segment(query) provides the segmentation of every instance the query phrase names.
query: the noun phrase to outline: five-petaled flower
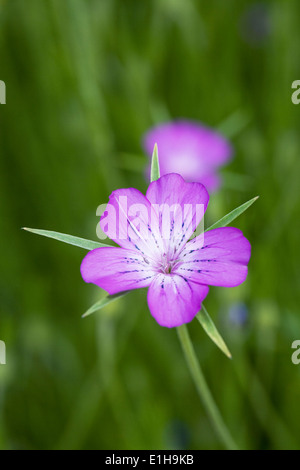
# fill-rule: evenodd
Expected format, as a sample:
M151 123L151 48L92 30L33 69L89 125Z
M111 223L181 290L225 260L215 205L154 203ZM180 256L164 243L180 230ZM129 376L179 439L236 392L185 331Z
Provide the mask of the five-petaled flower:
M146 152L151 157L154 144L158 143L160 163L160 172L161 176L170 173L179 173L186 181L195 182L201 182L210 191L216 191L220 185L221 179L218 173L219 167L227 163L230 159L233 153L232 147L228 141L219 133L208 127L196 122L185 120L179 120L158 125L147 132L144 137L143 144Z
M161 326L174 327L190 322L201 308L201 304L209 290L208 285L231 287L237 286L245 281L251 249L250 244L239 229L228 227L214 229L190 239L199 220L196 209L198 205L203 205L205 212L209 199L208 192L201 183L187 183L179 174L166 174L150 184L145 197L139 190L133 188L116 190L111 194L107 210L101 217L100 226L120 247L103 247L90 251L83 260L81 267L81 273L84 280L97 285L112 294L134 289L148 287L148 303L151 314ZM146 208L137 215L129 214L129 208L133 205ZM170 218L170 223L165 224L166 212ZM116 228L111 222L114 216ZM174 210L165 211L171 206ZM123 201L127 201L126 208Z

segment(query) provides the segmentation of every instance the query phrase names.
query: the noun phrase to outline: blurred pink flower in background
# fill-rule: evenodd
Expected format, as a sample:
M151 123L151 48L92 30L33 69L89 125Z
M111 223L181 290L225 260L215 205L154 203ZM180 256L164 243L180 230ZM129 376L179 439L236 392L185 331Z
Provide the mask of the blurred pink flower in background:
M170 173L179 173L186 181L201 182L210 192L218 189L221 183L221 179L218 173L219 167L225 164L231 159L233 152L231 144L220 134L208 127L196 122L184 120L179 120L161 124L153 128L146 133L143 140L143 145L147 154L151 157L155 142L158 146L160 166L160 172L161 176Z

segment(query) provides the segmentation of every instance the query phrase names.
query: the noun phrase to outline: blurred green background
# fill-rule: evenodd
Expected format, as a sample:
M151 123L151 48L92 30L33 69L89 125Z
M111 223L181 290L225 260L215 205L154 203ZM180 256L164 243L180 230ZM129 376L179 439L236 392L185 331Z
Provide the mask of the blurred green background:
M82 281L79 268L86 251L19 230L22 226L49 229L96 240L97 209L115 188L133 186L145 192L144 166L147 160L140 145L143 133L154 124L178 117L194 119L223 130L235 147L235 159L223 170L224 188L212 196L205 223L210 223L257 194L261 198L235 222L253 244L248 281L235 289L211 288L205 304L233 354L232 362L222 355L195 320L188 327L213 395L227 424L242 449L300 449L300 367L291 363L292 341L300 339L299 290L299 196L300 108L291 103L291 83L299 78L300 3L296 0L263 2L239 1L154 0L141 2L130 0L1 0L0 5L0 77L7 85L7 104L0 107L1 274L0 337L7 346L6 365L0 366L0 449L222 449L222 445L211 427L186 367L175 330L159 327L148 311L145 290L134 292L85 320L80 315L104 293Z

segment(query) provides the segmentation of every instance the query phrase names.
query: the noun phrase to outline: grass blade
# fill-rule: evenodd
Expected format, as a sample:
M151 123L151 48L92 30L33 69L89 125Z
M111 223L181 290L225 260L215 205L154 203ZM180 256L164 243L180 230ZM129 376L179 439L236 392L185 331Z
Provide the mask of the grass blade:
M22 229L33 233L60 241L69 244L88 250L92 250L101 247L107 247L111 245L104 244L94 241L81 238L74 236L53 231L44 230L28 228L24 226Z
M240 109L238 109L229 116L218 126L217 130L222 134L228 139L231 139L237 135L245 129L251 121L251 114Z
M151 165L151 179L150 177L151 182L154 181L155 181L160 178L160 172L158 154L158 148L156 143L155 143L152 156Z
M196 317L202 326L205 331L211 339L227 357L231 359L233 357L232 356L229 350L220 334L217 329L214 323L203 304L201 309L196 316Z
M85 312L82 316L82 318L84 318L92 314L101 309L107 305L111 302L127 294L130 291L124 291L113 295L109 295L103 298L97 302Z
M229 213L227 214L204 231L208 231L213 229L227 226L230 223L234 220L251 206L259 197L260 196L257 196L252 199L246 202Z

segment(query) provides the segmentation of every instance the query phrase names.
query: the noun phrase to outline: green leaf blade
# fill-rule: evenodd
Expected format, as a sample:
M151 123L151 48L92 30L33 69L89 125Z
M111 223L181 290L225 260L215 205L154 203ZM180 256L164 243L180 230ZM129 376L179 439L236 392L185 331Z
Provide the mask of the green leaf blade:
M158 148L156 143L155 143L152 155L151 166L151 176L150 180L151 182L155 181L160 178L160 171L158 155Z
M213 224L208 228L204 231L208 231L217 228L225 227L226 226L234 220L240 215L248 209L259 197L260 196L255 197L236 208L232 211Z
M222 337L218 331L214 323L203 304L201 309L196 316L197 319L207 334L211 339L227 357L231 359L233 357L232 356L226 344Z
M97 302L86 311L82 316L82 318L85 318L90 315L101 309L113 301L125 295L131 291L124 291L113 295L109 295L103 298Z
M110 245L105 244L90 240L85 239L78 237L70 235L52 231L23 227L22 229L32 233L50 238L69 244L75 246L88 250L91 250L102 247L109 247Z

